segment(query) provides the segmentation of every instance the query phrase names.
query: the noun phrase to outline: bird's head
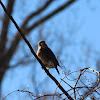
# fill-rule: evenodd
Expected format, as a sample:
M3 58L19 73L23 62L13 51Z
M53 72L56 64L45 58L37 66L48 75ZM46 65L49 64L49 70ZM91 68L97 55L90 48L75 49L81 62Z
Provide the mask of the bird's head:
M38 42L38 46L42 48L46 48L47 46L45 42L45 41L42 40Z

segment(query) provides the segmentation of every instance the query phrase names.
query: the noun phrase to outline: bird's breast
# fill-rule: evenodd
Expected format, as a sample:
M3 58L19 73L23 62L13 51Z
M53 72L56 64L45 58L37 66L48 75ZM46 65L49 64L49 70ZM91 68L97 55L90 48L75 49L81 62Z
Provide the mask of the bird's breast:
M55 68L54 65L54 63L47 58L47 57L42 54L41 50L40 48L37 52L37 55L44 65L49 68Z
M48 65L49 59L42 54L41 50L40 48L37 52L37 56L38 56L40 60L41 58L42 63L46 65L47 63Z
M53 62L49 60L47 62L47 58L45 61L45 59L41 59L42 62L46 67L51 68L55 68L54 65L54 63Z
M53 62L49 60L47 67L50 68L55 68L54 63Z

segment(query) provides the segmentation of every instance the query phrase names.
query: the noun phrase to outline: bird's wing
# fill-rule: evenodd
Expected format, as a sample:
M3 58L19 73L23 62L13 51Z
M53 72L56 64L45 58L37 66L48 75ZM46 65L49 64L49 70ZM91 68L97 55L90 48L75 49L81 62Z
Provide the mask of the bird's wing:
M47 47L48 48L42 48L42 50L41 50L43 55L45 56L50 60L57 66L58 65L59 67L59 64L54 54L51 50L51 49Z

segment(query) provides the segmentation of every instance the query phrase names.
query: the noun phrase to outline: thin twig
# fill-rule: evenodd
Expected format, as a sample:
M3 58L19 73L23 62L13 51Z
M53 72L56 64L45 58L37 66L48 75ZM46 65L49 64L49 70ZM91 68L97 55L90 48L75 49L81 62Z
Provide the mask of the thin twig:
M65 81L64 80L60 78L61 80L73 89L73 87Z
M30 94L31 96L38 97L36 96L31 92L29 91L20 90L16 90L10 93L1 100L4 100L10 95L15 92L21 92Z
M74 96L75 100L76 100L76 92L75 88L81 76L85 71L82 73L83 70L84 69L80 70L80 72L79 76L76 81L75 85L73 89L74 89Z
M55 96L60 97L60 99L64 100L59 96L63 94L54 94L56 95L52 94L44 94L46 95L39 96L35 99L33 100L36 100L44 97L51 96Z
M97 73L98 74L98 78L97 83L93 86L91 90L87 95L82 98L82 100L83 100L89 95L95 91L96 90L92 90L97 86L98 86L98 85L100 81L100 72L92 69L91 68L87 68L90 70ZM98 88L97 87L97 89L98 89Z

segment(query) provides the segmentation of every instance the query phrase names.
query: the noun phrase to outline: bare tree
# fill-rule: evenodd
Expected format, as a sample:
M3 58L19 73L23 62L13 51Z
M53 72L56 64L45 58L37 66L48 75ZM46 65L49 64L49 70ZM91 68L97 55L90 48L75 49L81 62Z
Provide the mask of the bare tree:
M17 49L19 44L21 40L21 37L18 31L17 33L16 31L15 35L10 43L10 45L7 49L8 38L9 37L7 37L10 25L10 21L11 22L9 18L5 12L4 15L2 19L2 24L0 36L0 87L2 83L2 81L3 79L7 70L12 67L16 66L20 64L25 64L27 61L21 60L16 63L15 65L11 66L10 67L10 63L11 61L13 56L14 56L18 49ZM54 1L52 0L46 0L44 3L37 11L33 12L27 16L26 17L25 19L20 26L20 28L24 34L25 35L26 35L30 34L32 30L33 30L41 24L45 22L51 18L58 13L62 11L68 7L77 0L73 0L67 1L65 3L54 10L40 19L36 21L37 22L31 24L31 26L28 26L28 24L33 18L38 17L38 15L46 10ZM12 15L15 4L15 1L17 0L8 0L7 3L7 12L10 14L8 15ZM25 55L25 57L28 57L28 55ZM30 60L28 61L29 62L30 62ZM1 91L1 87L0 89Z
M94 100L95 99L99 99L98 96L100 95L99 90L100 86L99 85L99 77L100 79L99 71L94 70L90 68L85 68L78 71L66 73L65 71L64 73L65 77L62 79L61 77L61 84L62 82L64 83L71 88L69 90L65 90L60 84L49 72L38 58L33 50L34 47L36 50L36 44L34 44L34 46L32 49L32 47L29 42L25 37L25 35L29 35L32 31L33 30L37 27L39 28L38 40L42 39L43 38L46 40L50 35L48 33L46 37L43 37L42 36L43 25L39 25L41 24L49 19L66 8L76 0L72 0L65 2L65 4L59 7L58 8L47 15L43 17L41 17L34 23L32 23L29 27L28 24L35 16L39 16L39 14L46 10L48 6L49 6L54 2L53 0L49 0L44 3L37 11L32 13L28 16L26 18L22 23L20 27L20 29L14 19L11 16L14 5L14 1L8 0L7 9L7 11L1 1L0 2L3 8L6 13L4 16L2 23L3 23L2 26L0 37L0 67L1 65L0 74L1 81L0 82L1 83L6 72L9 68L13 68L19 65L21 65L25 66L25 65L34 61L34 62L37 60L33 59L29 59L30 54L28 54L24 53L24 57L17 62L17 63L12 66L10 64L11 61L13 56L18 52L18 46L20 42L22 37L24 37L23 38L33 54L40 63L42 67L50 78L53 80L60 89L63 92L57 94L56 89L54 94L52 93L45 94L40 96L35 95L38 94L38 90L39 91L37 87L35 87L35 90L37 93L35 94L31 92L22 90L16 90L11 93L8 94L4 99L9 95L15 92L23 92L27 93L36 99L40 99L41 98L45 99L54 98L60 99L66 99L68 98L71 100L76 99L74 100L79 99L83 100L88 97L89 97ZM9 28L10 18L15 25L18 31L15 35L13 39L10 44L9 48L7 48L8 37L7 36ZM73 74L78 72L79 74L75 79L71 80L73 79L69 79L69 76ZM92 77L93 75L96 76L96 80L91 80L91 78L86 76L87 75L90 73ZM36 83L35 75L36 75L35 73L33 76L33 80L34 86ZM69 83L68 84L68 80L72 82L72 81L74 82L74 86L71 86L69 81ZM88 53L90 49L88 49L87 56L87 60L89 56ZM58 54L62 52L61 50L58 50ZM69 33L73 33L69 28ZM97 63L97 66L99 66L99 60ZM66 95L66 97L64 98L63 97L63 95ZM76 28L75 30L72 31L76 31ZM27 58L24 60L22 59ZM23 51L25 52L24 49ZM20 35L21 33L21 37ZM6 23L8 24L5 24ZM89 82L86 82L87 81Z

